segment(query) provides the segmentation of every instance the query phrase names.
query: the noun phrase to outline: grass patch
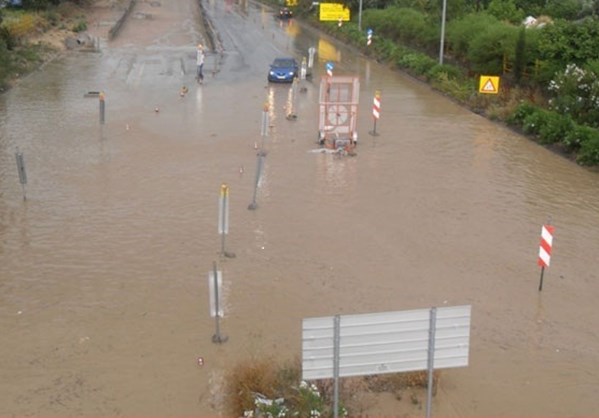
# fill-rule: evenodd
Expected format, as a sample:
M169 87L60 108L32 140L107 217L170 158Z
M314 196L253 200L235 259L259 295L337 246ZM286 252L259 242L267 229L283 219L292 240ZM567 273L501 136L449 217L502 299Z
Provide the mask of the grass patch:
M6 90L23 75L32 71L39 67L44 60L53 52L52 47L40 44L36 39L45 32L53 28L64 29L68 28L75 32L87 31L87 23L81 7L71 2L62 2L57 6L52 6L43 11L37 11L17 9L3 9L3 18L0 27L0 92Z

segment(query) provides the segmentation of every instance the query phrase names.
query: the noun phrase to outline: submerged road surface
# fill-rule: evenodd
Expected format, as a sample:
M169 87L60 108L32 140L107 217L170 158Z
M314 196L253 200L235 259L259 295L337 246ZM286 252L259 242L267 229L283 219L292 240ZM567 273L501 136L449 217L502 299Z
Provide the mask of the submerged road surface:
M73 54L30 76L0 100L0 415L87 416L114 415L149 416L227 415L222 398L226 373L239 361L292 359L301 355L301 320L307 317L417 309L434 306L473 305L469 367L445 370L432 409L437 416L551 416L594 415L599 409L599 318L596 300L599 293L599 177L460 107L421 84L370 61L298 22L284 23L275 20L270 9L248 2L207 1L203 4L219 36L216 50L207 52L205 85L195 84L195 46L203 41L198 4L191 0L139 2L117 40L104 44L100 54ZM359 75L361 88L357 157L344 158L315 152L318 121L318 82L328 60L335 63L335 74ZM316 48L314 75L296 99L297 120L288 120L289 85L267 85L267 66L274 57L289 55L301 60L311 46ZM214 321L210 316L207 277L214 260L223 272L224 317L219 325L229 342L213 345ZM540 271L536 263L541 227L549 218L556 229L551 266L546 270L543 292L537 290ZM217 225L220 184L230 186L230 225L225 248L237 257L222 257ZM269 132L263 143L268 153L256 194L257 210L247 210L253 196L263 103L269 104ZM365 412L372 415L424 414L424 410L382 395L373 399ZM383 104L376 137L370 136L372 96L380 89ZM14 157L17 147L24 154L28 178L24 202ZM92 89L106 92L106 124L99 124L99 100L82 96ZM183 98L178 93L183 84L190 90Z

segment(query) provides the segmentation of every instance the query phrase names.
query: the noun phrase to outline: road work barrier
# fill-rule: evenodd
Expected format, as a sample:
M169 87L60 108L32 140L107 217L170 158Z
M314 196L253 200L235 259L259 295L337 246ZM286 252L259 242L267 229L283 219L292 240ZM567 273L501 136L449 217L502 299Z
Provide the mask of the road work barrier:
M540 280L539 286L538 290L542 292L543 286L544 269L550 265L551 252L552 250L553 237L555 229L548 220L548 223L542 226L541 237L539 249L539 254L537 264L541 267Z

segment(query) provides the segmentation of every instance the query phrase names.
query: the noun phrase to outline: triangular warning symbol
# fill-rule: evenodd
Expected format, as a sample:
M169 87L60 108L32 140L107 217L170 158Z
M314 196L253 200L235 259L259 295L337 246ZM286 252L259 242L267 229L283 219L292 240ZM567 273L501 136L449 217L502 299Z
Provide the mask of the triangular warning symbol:
M487 92L495 92L497 91L494 85L493 84L491 79L488 79L484 85L483 86L482 91Z

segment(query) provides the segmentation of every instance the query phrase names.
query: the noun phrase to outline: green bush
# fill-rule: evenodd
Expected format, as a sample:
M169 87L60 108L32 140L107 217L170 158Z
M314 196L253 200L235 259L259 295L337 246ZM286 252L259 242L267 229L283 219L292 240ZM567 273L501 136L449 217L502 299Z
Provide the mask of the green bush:
M490 26L497 25L499 22L495 17L485 13L472 13L454 21L448 22L446 34L447 48L455 58L462 61L467 58L471 43L476 36Z
M561 115L555 112L547 111L545 117L545 121L539 128L539 136L541 144L549 144L562 143L568 132L572 130L574 125L572 120L569 116Z
M548 93L553 96L550 102L552 108L561 113L570 115L579 123L595 127L599 127L599 77L596 71L597 64L592 63L586 68L581 68L573 64L569 64L564 71L558 73L548 86Z
M562 143L568 152L575 152L579 151L582 145L599 137L599 131L590 127L574 124L571 130L567 132L562 141Z
M17 43L16 40L9 30L5 27L4 26L0 26L0 40L4 45L5 49L11 50L15 47Z
M377 57L384 61L394 61L394 59L400 55L400 50L394 42L384 38L376 38L372 45Z
M431 24L427 15L414 9L406 8L391 7L383 10L368 9L363 12L363 27L367 27L373 29L375 35L379 35L396 42L400 42L413 47L429 48L432 44L437 45L439 36L439 31L438 24Z
M535 108L534 111L524 118L522 124L522 128L525 133L531 135L538 136L542 127L546 125L548 121L549 117L549 112L543 109L539 108Z
M468 104L470 103L472 98L476 96L476 91L473 87L471 80L463 80L451 77L445 72L438 72L432 80L432 85L439 90L445 93L455 99L463 103Z
M406 53L399 57L396 61L398 66L409 70L416 75L426 75L438 62L425 54L417 53Z
M543 13L552 17L562 19L569 20L573 20L577 18L583 9L582 4L579 0L547 0Z
M502 74L504 57L510 53L514 53L519 34L517 28L501 23L487 27L473 38L470 44L468 52L468 60L470 61L473 71L480 74Z
M502 21L506 21L517 24L521 22L524 17L524 12L515 5L515 0L491 0L487 8L488 13L494 16L498 19Z
M513 126L522 127L524 123L524 120L532 114L536 112L537 107L532 104L528 102L522 102L516 107L514 111L506 120L508 124Z
M462 74L460 69L452 65L446 64L440 64L436 63L432 68L430 68L426 75L429 80L438 80L442 78L450 80L460 78Z
M77 33L82 32L87 30L87 22L83 20L80 20L73 26L72 31Z
M581 147L576 160L579 164L588 166L599 165L599 133L591 137L581 144Z

